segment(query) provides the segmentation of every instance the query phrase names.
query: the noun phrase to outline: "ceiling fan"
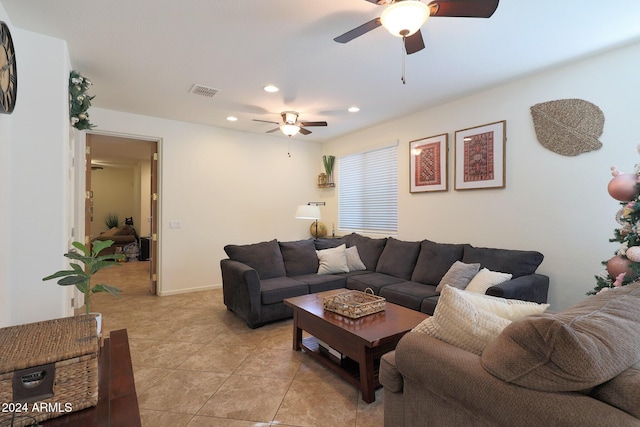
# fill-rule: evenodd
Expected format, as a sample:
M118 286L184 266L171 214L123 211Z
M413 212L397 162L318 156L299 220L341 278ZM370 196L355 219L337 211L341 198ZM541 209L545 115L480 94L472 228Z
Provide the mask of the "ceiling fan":
M327 121L299 122L298 119L299 113L292 111L286 111L281 113L283 123L281 124L277 122L254 119L252 120L255 121L275 124L279 126L266 132L267 133L271 133L280 130L286 135L290 137L299 133L306 135L313 133L304 127L323 126L327 126Z
M334 41L341 43L346 43L381 26L387 29L392 35L403 38L406 54L412 54L421 50L425 47L420 28L430 16L437 17L455 17L490 18L498 7L499 0L438 0L432 1L427 4L423 3L419 0L365 0L378 5L383 5L387 6L379 18L374 19L335 38Z

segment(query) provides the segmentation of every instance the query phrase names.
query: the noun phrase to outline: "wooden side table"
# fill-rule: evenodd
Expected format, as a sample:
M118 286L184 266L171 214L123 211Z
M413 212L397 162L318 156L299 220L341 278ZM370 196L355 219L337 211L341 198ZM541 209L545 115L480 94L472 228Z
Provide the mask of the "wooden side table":
M123 330L111 331L109 337L105 339L99 355L98 368L99 381L98 390L98 402L96 406L44 421L40 424L45 427L97 426L102 427L140 427L141 423L132 367L127 331Z

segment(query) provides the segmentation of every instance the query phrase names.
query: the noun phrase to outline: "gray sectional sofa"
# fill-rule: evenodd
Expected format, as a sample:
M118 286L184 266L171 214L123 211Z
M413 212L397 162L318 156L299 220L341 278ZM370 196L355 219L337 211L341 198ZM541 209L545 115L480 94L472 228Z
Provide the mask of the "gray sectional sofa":
M279 242L275 240L245 245L227 245L224 249L229 258L221 260L224 302L228 309L236 313L253 329L273 321L292 317L292 310L283 303L283 299L332 289L345 288L364 291L368 287L377 295L385 297L387 301L429 314L433 313L439 297L437 286L456 261L468 264L479 264L482 269L512 274L511 279L489 288L485 294L506 298L546 303L549 281L547 276L534 273L544 258L540 252L477 247L467 244L452 244L429 241L404 241L389 237L376 239L353 233L339 238ZM359 258L364 265L357 269L327 274L317 274L322 263L317 251L339 247L344 244L348 248L356 247Z

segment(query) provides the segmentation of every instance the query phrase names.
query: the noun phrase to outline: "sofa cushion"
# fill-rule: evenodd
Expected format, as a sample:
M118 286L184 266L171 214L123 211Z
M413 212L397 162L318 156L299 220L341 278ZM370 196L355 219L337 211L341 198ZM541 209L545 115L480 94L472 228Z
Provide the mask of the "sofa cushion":
M402 282L404 282L404 280L397 277L388 275L381 273L368 273L347 277L347 288L350 289L359 290L364 292L367 288L371 288L377 296L380 294L380 289L386 286Z
M290 277L293 279L307 284L309 289L309 293L316 293L334 289L345 288L346 284L346 277L339 275L320 275L315 273L313 274L309 274Z
M640 363L635 364L612 379L597 387L591 392L591 396L597 399L622 410L632 415L637 418L640 418Z
M460 261L456 261L442 278L436 289L437 292L442 292L445 285L448 285L460 289L465 289L470 282L480 269L480 263L467 264Z
M438 295L436 291L436 287L432 285L426 285L421 283L409 281L399 283L385 286L380 290L380 296L384 297L389 302L419 311L421 307L422 302L425 298Z
M352 246L354 247L349 247L345 249L346 259L347 257L347 265L349 272L366 270L366 267L362 261L357 250L357 246Z
M420 242L401 241L394 238L388 238L387 242L382 253L379 258L375 271L381 273L401 278L405 280L410 280L414 268L420 251Z
M535 273L536 270L543 260L543 255L535 251L528 251L474 247L471 245L465 245L462 261L466 263L480 263L481 266L493 271L498 271L512 274L514 278Z
M464 247L464 244L443 244L425 240L421 242L421 248L411 279L413 281L431 285L437 285L453 264L462 259Z
M266 305L278 303L282 302L284 299L309 294L309 288L307 284L287 277L274 277L276 278L265 279L260 281L261 300L262 304Z
M343 237L344 241L346 242L348 247L355 246L358 248L358 252L361 259L369 271L376 271L376 267L379 259L383 251L387 241L387 238L374 239L354 233L353 233Z
M512 278L512 274L508 273L497 272L491 271L486 268L482 268L471 280L465 289L470 292L485 294L489 287L502 283Z
M257 271L260 279L266 279L286 276L286 272L282 256L278 242L275 239L271 241L245 245L226 245L224 249L230 259L241 262L251 267Z
M313 239L284 242L279 242L280 247L287 276L294 276L313 273L317 273L319 264Z
M313 240L314 245L316 250L321 250L336 247L342 244L347 242L342 238L318 238Z
M319 266L317 272L319 274L324 274L345 273L350 271L347 264L346 249L346 245L343 244L337 247L316 251L317 257L319 261Z
M513 322L499 337L488 345L482 356L482 364L488 372L505 381L529 388L544 391L576 391L589 389L613 378L640 360L640 282L588 297L574 306L555 314L540 314Z
M481 309L462 296L462 291L445 284L441 294L433 316L426 319L412 330L425 333L457 347L480 355L487 344L498 336L511 321L491 312Z

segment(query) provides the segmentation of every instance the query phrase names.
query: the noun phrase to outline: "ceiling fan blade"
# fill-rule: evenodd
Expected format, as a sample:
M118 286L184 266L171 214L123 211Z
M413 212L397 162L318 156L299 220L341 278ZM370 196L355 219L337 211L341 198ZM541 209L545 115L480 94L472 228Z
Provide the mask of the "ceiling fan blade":
M325 121L316 121L314 122L300 122L299 124L302 126L327 126L327 122Z
M279 123L278 122L262 120L256 119L251 119L254 121L266 123L274 124L278 125Z
M430 16L453 17L490 18L498 7L499 0L437 0L429 3L428 5L431 11Z
M268 131L265 132L267 133L272 133L280 130L280 128L278 127L273 129L272 129Z
M406 54L411 54L415 53L425 48L423 37L419 29L417 32L410 36L404 39Z
M341 43L346 43L377 28L381 25L380 18L376 18L335 38L334 37L334 41Z
M300 128L299 133L304 134L302 135L307 135L311 133L312 133L312 132L304 128Z

